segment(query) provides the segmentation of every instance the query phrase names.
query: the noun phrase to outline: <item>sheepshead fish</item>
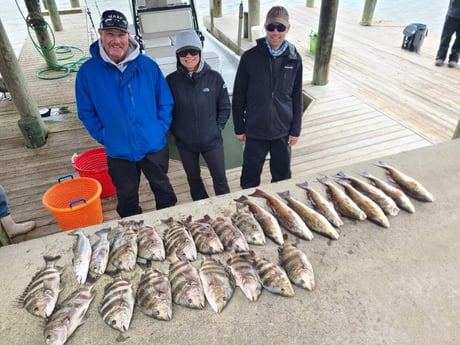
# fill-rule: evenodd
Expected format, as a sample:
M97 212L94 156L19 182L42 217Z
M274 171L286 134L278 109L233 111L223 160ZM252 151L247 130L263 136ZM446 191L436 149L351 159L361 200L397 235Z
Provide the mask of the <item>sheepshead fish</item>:
M359 174L370 180L376 187L380 189L386 194L394 200L398 207L410 213L414 213L415 209L411 201L407 195L400 189L391 185L388 183L376 177L369 172L365 171Z
M79 326L86 322L88 317L86 315L88 309L96 294L96 293L93 289L95 283L82 285L61 303L59 308L53 313L47 321L44 328L45 345L63 345L72 335Z
M130 281L122 278L121 271L113 273L113 280L105 286L104 291L98 310L100 315L106 324L122 333L128 330L129 328L133 312L135 301L135 295Z
M317 212L313 209L302 203L291 196L289 191L279 192L280 197L286 200L289 207L291 207L301 218L305 223L309 229L335 240L339 239L339 234L337 231L329 222L324 216Z
M294 296L294 291L290 281L285 270L280 266L265 258L260 257L256 256L252 250L250 254L263 287L272 293L277 294L288 297Z
M161 261L165 260L165 250L163 240L157 232L154 227L148 226L143 224L139 229L137 237L138 245L138 257L146 260Z
M205 222L211 224L215 232L221 241L224 247L224 250L231 250L233 249L238 252L245 251L249 251L249 246L247 241L243 233L237 227L232 224L231 220L228 220L222 217L217 217L216 219L212 219L209 215L205 215L201 222Z
M297 213L279 199L257 188L254 193L250 194L250 196L257 197L261 197L266 199L267 203L272 210L280 225L286 229L290 232L299 237L306 240L312 240L314 236L310 230L303 221Z
M381 161L373 164L375 165L384 168L388 177L400 186L406 194L420 201L429 202L433 202L435 199L433 195L424 187L417 181L411 177L405 174L393 167Z
M86 281L87 276L89 271L89 267L92 255L92 251L91 244L89 238L83 231L81 228L79 228L69 233L69 235L78 236L77 240L74 242L73 249L73 264L74 272L76 276L79 283L83 285Z
M376 203L368 197L356 190L347 180L341 179L337 179L336 182L340 184L344 187L347 194L357 204L359 208L365 212L366 218L381 226L386 228L390 227L389 221L385 214L378 204Z
M145 264L140 264L144 270L141 276L136 295L136 303L140 310L146 315L155 318L155 319L169 321L172 317L172 299L171 286L168 277L164 274L157 270L152 268L150 260Z
M312 266L306 254L302 251L294 244L289 243L287 240L287 235L285 235L285 240L282 246L278 247L279 263L285 270L291 282L295 285L311 291L314 290L316 285L315 278Z
M22 294L18 299L18 307L22 307L32 314L46 319L53 313L60 293L63 290L64 286L61 282L61 276L64 270L62 267L55 266L57 262L62 256L44 256L45 266L36 273Z
M243 293L251 302L256 302L262 291L262 285L259 279L255 268L250 259L249 253L243 253L237 254L233 249L230 253L230 257L227 261L227 264L230 269L235 280L236 285L241 289Z
M229 270L221 262L211 258L204 258L201 263L199 274L206 299L215 312L220 313L225 307L232 297L235 287L235 281L233 276Z
M394 200L380 189L371 184L354 177L347 174L341 171L335 175L337 178L344 179L350 182L352 186L375 202L387 214L391 216L396 216L400 210Z
M319 182L326 186L326 190L328 197L333 203L336 210L342 215L351 218L359 220L363 220L367 217L363 210L361 210L355 202L343 191L336 187L328 177L317 178Z
M249 244L258 245L264 245L266 241L263 229L252 213L249 210L248 206L241 203L237 203L236 208L237 208L236 212L232 214L231 219L234 225L241 230Z
M305 190L308 198L313 207L317 212L321 214L334 226L338 228L344 224L342 220L334 207L334 205L319 193L315 190L309 186L308 181L301 184L297 184L297 186Z
M249 200L246 196L242 195L239 199L234 199L234 201L247 205L249 209L253 214L255 218L261 226L263 230L265 235L275 242L277 244L281 245L283 242L283 236L282 231L278 222L276 218L269 212L255 203Z
M94 232L99 237L98 241L93 244L92 249L92 255L89 267L89 270L99 275L104 274L108 263L110 248L110 242L108 238L109 233L111 230L111 228L105 228Z
M168 277L171 284L173 303L194 309L203 309L205 306L205 297L198 270L187 260L180 260L173 252L173 255L168 255L168 258L171 262L169 269Z
M172 217L161 221L168 226L164 233L164 237L163 239L166 253L170 253L174 250L177 254L178 257L184 258L190 261L196 260L197 256L197 251L196 246L191 235L182 223L175 221Z
M219 238L210 224L196 221L192 221L192 216L190 215L185 219L181 222L188 230L190 232L195 243L195 245L198 251L204 254L216 254L224 252L224 248Z
M121 229L117 234L112 244L112 245L109 257L109 262L106 271L111 274L113 274L118 271L132 271L134 268L136 263L138 251L137 234L139 226L137 222L133 221L120 221Z

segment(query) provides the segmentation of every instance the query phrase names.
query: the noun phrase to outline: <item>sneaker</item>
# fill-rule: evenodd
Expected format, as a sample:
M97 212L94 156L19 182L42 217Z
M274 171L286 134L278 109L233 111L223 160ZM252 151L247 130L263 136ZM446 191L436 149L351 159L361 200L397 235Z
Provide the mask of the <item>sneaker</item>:
M437 66L442 66L444 62L442 59L436 59L435 64Z
M457 65L457 61L449 61L448 66L448 67L453 68L455 68Z

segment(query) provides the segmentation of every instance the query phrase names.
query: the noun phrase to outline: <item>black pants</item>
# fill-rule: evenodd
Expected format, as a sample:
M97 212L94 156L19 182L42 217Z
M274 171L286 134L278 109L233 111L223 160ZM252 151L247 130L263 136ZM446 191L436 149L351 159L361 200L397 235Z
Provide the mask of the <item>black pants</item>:
M201 175L201 170L199 162L200 154L202 155L208 167L212 178L215 195L220 195L228 193L230 192L225 172L224 148L222 144L218 148L204 152L193 152L178 148L182 163L187 176L188 181L192 198L194 201L208 198L208 196Z
M454 33L456 35L454 43L451 49L451 53L449 56L449 61L458 62L458 56L460 48L460 18L456 18L448 16L446 17L441 35L440 43L436 58L444 61L446 59L451 39Z
M176 205L177 199L172 186L167 175L169 164L169 154L167 146L158 152L149 153L140 161L136 162L108 157L108 171L117 190L117 196L118 200L117 211L122 218L142 213L142 209L139 205L139 189L141 170L147 179L151 189L155 197L156 209L160 209Z
M275 182L291 178L291 171L290 167L291 161L291 149L287 142L288 137L284 137L276 140L259 140L250 138L246 138L243 156L243 163L242 172L240 180L240 184L243 189L254 187L260 185L260 178L267 153L270 153L270 162L271 182Z

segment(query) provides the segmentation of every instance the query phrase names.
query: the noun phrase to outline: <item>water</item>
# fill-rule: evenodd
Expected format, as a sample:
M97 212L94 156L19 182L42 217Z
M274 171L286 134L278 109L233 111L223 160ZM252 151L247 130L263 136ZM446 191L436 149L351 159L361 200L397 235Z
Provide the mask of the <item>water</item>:
M424 0L378 0L373 18L389 20L404 25L414 22L427 24L429 32L440 35L449 0L440 1ZM15 52L18 56L28 33L27 26L23 18L27 13L24 0L4 0L2 3L2 10L0 18ZM131 0L80 0L80 5L89 7L93 21L97 24L100 15L104 10L115 8L127 14L127 17L131 12ZM274 5L282 5L286 6L305 5L306 0L260 0L262 10L266 9ZM364 5L364 0L340 0L339 5L339 17L341 8L361 12ZM209 0L195 0L195 4L197 12L199 18L209 15ZM239 7L240 1L236 0L223 0L223 14L237 13ZM62 9L70 8L70 0L56 0L57 8ZM321 4L321 0L316 0L314 5L318 8ZM247 9L247 0L243 1L244 9ZM65 44L65 42L59 42L59 44Z

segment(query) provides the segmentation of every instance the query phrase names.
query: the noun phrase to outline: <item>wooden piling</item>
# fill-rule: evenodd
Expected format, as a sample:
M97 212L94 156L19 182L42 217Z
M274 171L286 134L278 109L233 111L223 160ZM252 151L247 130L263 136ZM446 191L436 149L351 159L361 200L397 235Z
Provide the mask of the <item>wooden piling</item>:
M306 0L306 6L307 8L311 8L314 7L314 0Z
M48 5L48 9L53 27L54 31L62 31L63 29L62 23L61 21L59 12L55 0L47 0Z
M362 19L360 23L360 25L364 26L368 26L372 25L372 22L377 0L366 0L365 3L363 11Z
M460 137L460 119L459 119L456 127L453 134L452 139L459 139Z
M249 41L253 41L252 32L252 27L261 25L260 24L260 0L249 0L248 3L248 33Z
M217 18L222 17L222 0L211 0L211 9L213 17Z
M80 5L80 1L78 0L70 0L71 6L73 8L77 8L81 7Z

